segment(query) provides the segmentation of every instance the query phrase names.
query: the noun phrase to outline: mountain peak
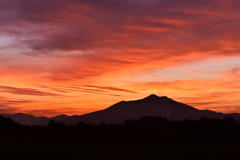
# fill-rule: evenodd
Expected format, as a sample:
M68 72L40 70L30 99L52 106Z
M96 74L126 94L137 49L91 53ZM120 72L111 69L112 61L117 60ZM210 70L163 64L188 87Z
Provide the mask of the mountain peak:
M147 97L160 97L156 95L156 94L152 94Z
M163 96L159 97L159 96L155 94L152 94L147 97L143 99L156 99L163 98L170 99L166 96Z

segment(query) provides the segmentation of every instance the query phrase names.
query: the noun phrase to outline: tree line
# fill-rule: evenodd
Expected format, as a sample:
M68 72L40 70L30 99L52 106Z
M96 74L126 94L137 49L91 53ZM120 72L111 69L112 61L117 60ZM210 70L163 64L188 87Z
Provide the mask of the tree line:
M234 118L230 116L225 117L223 120L219 119L214 119L203 117L198 120L168 121L166 118L158 117L145 117L138 119L126 120L124 124L107 124L103 121L98 125L94 125L83 122L80 121L77 125L66 125L61 122L57 122L53 120L49 121L48 126L36 126L22 125L16 122L11 119L0 116L0 141L6 141L6 138L10 143L11 141L18 142L60 142L83 143L114 143L118 144L125 143L149 143L153 144L186 143L216 143L222 144L229 143L240 144L240 122L234 120Z

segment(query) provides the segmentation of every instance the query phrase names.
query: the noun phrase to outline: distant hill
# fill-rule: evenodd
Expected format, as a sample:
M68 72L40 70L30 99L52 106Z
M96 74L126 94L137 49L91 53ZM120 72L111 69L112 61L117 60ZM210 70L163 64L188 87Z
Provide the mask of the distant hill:
M153 94L145 98L139 100L129 101L122 101L113 105L106 109L78 116L79 115L72 116L62 115L51 118L41 117L35 117L30 115L18 114L11 115L1 114L5 117L9 117L18 122L22 124L39 124L43 125L48 123L49 120L54 120L59 122L63 122L66 124L75 124L81 121L92 124L98 124L103 121L109 124L115 123L116 124L120 124L124 123L128 119L138 119L142 117L148 116L163 117L169 120L179 120L190 119L188 120L200 119L201 117L214 118L218 118L222 119L227 116L233 116L236 120L240 121L240 114L236 113L232 114L228 114L218 113L213 111L207 110L199 110L190 106L173 100L165 96L161 97Z
M41 117L34 117L36 116L20 113L16 113L18 114L0 114L4 117L8 117L17 122L21 124L34 125L47 125L50 120L54 120L59 122L63 121L63 120L68 118L69 116L62 114L64 115L59 115L55 117L49 118L43 116Z
M37 117L30 115L26 114L19 113L15 114L12 114L14 115L8 114L0 114L4 117L8 117L17 122L21 124L23 124L34 125L39 123L43 123L44 122L45 124L47 120L48 122L48 118L46 117Z

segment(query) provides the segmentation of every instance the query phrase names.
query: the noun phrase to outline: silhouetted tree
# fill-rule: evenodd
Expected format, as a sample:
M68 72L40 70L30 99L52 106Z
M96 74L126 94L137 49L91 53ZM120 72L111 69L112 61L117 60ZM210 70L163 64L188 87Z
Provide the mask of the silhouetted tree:
M224 119L225 122L235 122L235 121L234 117L230 116L226 116Z
M92 128L92 125L81 121L77 123L77 128L83 129L87 129Z
M100 124L100 126L106 126L106 122L102 121Z
M12 128L10 129L18 128L22 127L22 125L14 121L10 118L6 118L0 115L0 129L5 129L10 128L8 129Z
M48 128L53 129L65 129L67 127L64 123L60 122L57 122L53 120L50 120L48 126Z

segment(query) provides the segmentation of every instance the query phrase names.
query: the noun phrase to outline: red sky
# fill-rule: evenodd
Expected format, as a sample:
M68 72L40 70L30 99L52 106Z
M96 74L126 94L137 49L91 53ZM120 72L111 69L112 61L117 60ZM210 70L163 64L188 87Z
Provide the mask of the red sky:
M143 98L151 94L156 94L160 96L167 96L173 99L190 105L199 109L208 109L225 113L240 112L240 81L240 1L232 0L180 0L67 0L63 1L55 0L0 0L0 113L23 113L49 117L61 114L78 115L106 108L115 103L122 100L130 100Z

